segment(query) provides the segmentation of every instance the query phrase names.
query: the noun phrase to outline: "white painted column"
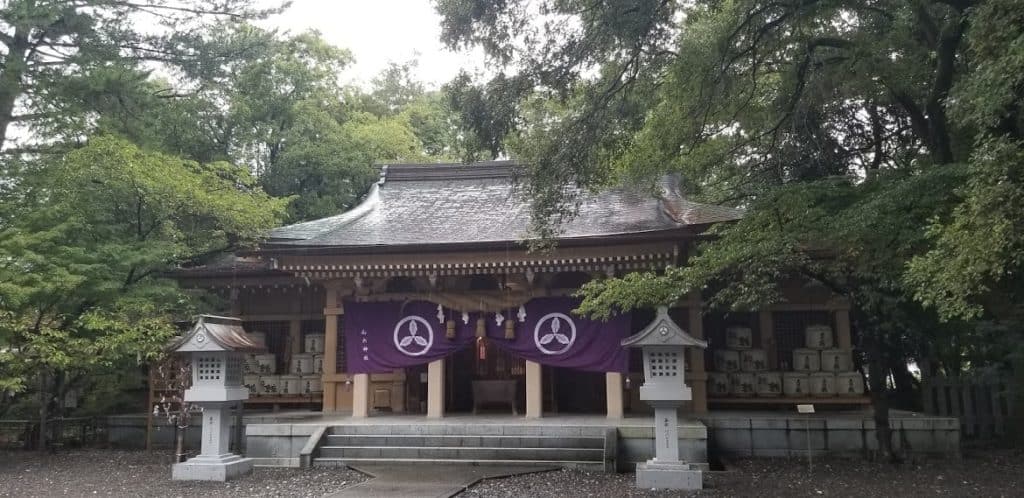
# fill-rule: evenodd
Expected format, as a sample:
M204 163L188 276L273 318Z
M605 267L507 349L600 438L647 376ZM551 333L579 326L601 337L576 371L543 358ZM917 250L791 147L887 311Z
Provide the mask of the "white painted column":
M622 419L624 413L623 406L623 377L622 373L616 372L606 372L606 390L607 418L612 419Z
M445 361L444 358L429 362L427 376L428 383L427 390L427 418L444 418L445 387L445 380L444 376L445 368Z
M525 361L526 381L526 418L542 418L543 399L542 368L541 364L530 361Z
M370 410L370 381L369 374L364 373L356 374L352 377L353 385L353 395L352 416L355 418L365 418L369 416Z

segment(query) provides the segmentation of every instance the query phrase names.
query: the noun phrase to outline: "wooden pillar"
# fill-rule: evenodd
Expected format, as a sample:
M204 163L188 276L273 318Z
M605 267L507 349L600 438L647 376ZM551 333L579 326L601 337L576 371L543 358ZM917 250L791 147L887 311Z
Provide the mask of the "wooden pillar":
M606 379L607 419L622 419L624 414L623 405L623 374L618 372L606 372Z
M526 418L542 418L542 413L543 399L542 368L541 364L530 361L525 361L526 381Z
M329 282L325 287L325 305L324 310L325 326L324 357L322 378L323 388L323 412L334 412L338 410L337 391L337 363L339 319L343 312L340 300L340 288L336 282Z
M352 379L353 387L353 397L352 414L353 418L365 418L369 416L370 410L370 378L369 374L363 373L353 375Z
M774 334L774 322L771 310L761 310L759 314L760 347L765 350L770 370L778 370L778 356Z
M852 338L851 334L849 310L847 309L837 309L835 312L835 318L837 341L838 347L842 349L852 349Z
M445 388L445 360L442 358L428 363L427 410L427 418L444 418Z
M302 336L301 331L301 320L294 319L289 321L288 341L285 349L286 361L289 364L290 370L295 367L291 363L292 355L303 352Z
M699 348L690 348L690 367L689 378L693 397L692 402L693 413L702 414L708 411L707 393L707 381L708 377L706 371L704 350ZM700 292L695 292L690 295L688 313L688 322L689 334L693 337L700 340L704 339L702 307Z

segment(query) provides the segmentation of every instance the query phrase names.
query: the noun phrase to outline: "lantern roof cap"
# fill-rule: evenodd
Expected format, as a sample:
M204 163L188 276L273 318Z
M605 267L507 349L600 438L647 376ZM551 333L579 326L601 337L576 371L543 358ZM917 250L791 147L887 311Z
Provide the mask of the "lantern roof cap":
M656 346L693 346L703 348L707 347L707 342L694 338L684 330L669 316L667 307L663 306L658 308L657 315L652 322L639 332L623 340L620 345L631 347Z
M165 350L172 352L207 352L214 351L245 352L249 353L266 351L265 345L253 339L245 333L242 320L237 318L203 314L198 317L194 326L185 334L173 340Z

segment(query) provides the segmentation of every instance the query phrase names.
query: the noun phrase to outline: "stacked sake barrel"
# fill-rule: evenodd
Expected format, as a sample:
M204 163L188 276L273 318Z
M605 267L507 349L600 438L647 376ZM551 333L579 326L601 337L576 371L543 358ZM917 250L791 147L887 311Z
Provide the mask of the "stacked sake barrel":
M805 348L793 350L792 363L792 371L783 373L783 388L785 396L794 397L815 397L858 396L864 393L863 379L860 373L853 370L851 350L834 347L832 328L827 325L809 325L805 331Z
M771 372L765 350L753 348L752 330L747 327L727 327L726 332L726 349L715 350L713 354L715 371L709 373L709 395L715 397L774 397L782 394L782 375L778 372Z
M303 352L292 354L290 374L281 377L281 394L287 396L305 396L322 393L322 380L324 349L324 334L306 334L303 339Z
M277 357L272 353L246 355L244 366L243 384L248 388L250 397L267 396L277 395L279 379L277 375ZM252 341L258 344L265 345L265 333L256 331L247 334Z

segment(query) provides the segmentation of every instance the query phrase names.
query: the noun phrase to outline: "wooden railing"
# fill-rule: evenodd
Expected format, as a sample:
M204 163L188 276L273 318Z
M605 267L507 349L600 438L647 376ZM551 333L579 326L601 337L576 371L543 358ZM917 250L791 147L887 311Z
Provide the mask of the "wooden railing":
M922 398L924 411L930 414L955 417L961 420L961 433L963 438L984 439L1006 436L1010 422L1014 405L1012 384L1001 378L995 377L964 378L930 377L922 381Z

